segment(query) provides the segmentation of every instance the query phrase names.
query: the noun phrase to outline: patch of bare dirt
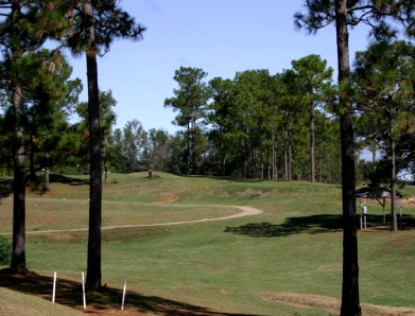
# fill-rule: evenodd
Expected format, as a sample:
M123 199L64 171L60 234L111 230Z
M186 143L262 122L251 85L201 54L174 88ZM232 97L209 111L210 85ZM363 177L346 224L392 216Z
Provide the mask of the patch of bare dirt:
M400 199L400 203L404 206L415 204L415 195L414 195L412 196L411 196Z
M169 192L165 192L167 193L162 193L163 199L160 200L153 203L160 204L168 204L177 202L180 198L179 196Z
M260 293L260 296L265 300L282 302L289 305L302 308L317 309L323 310L334 315L338 315L340 310L341 301L337 299L325 296L317 295L294 293ZM397 307L383 306L368 304L362 304L362 314L366 316L415 316L415 307Z
M256 189L248 188L241 192L239 192L235 195L238 197L262 197L264 193L263 192L263 191Z

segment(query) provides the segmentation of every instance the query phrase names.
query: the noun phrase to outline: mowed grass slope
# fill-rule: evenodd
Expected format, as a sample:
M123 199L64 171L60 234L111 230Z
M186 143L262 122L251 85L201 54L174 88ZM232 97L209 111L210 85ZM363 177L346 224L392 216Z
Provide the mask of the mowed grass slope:
M57 304L52 304L42 299L28 295L23 294L13 291L6 289L0 287L0 315L15 316L40 316L38 315L47 316L54 316L58 315L63 316L71 316L82 315L81 313L74 310L70 308L61 306Z
M264 211L262 215L212 222L206 222L169 226L156 226L121 228L103 231L103 280L108 286L121 288L124 279L128 278L129 290L180 302L227 312L261 315L328 315L327 309L316 305L309 308L288 302L269 299L285 293L296 293L300 302L302 295L311 294L340 299L342 267L341 193L339 186L303 182L245 181L196 177L179 177L161 173L149 180L144 173L126 175L111 175L110 183L104 186L103 226L156 224L219 217L238 213L237 209L225 207L230 205L251 206ZM415 227L410 226L396 234L386 230L359 231L361 301L369 304L409 307L415 306ZM53 183L51 192L42 197L29 192L27 201L28 231L83 228L88 226L88 185ZM27 259L29 268L41 274L50 275L55 271L68 278L79 279L81 271L86 271L86 232L61 232L46 234L27 234ZM11 232L11 198L2 201L0 216L0 232ZM369 224L381 220L382 210L375 200L369 203ZM406 221L415 214L414 203L408 201L402 206ZM403 192L410 197L414 191L412 187L406 187Z

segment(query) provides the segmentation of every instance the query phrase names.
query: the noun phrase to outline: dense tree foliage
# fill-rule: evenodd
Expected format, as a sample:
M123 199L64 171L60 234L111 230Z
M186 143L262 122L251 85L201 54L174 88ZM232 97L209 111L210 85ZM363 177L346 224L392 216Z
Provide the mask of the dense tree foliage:
M409 167L405 163L405 154L410 147L407 143L413 136L414 86L413 80L415 73L415 51L413 45L400 41L392 43L383 42L371 45L366 52L357 52L355 63L355 78L357 93L357 103L362 114L361 121L368 122L375 127L379 124L383 128L365 129L366 133L361 135L369 137L376 147L381 148L383 159L388 161L389 176L388 176L392 193L391 209L392 217L392 228L395 232L398 228L396 199L397 181L397 173ZM379 168L372 173L383 172L383 168ZM380 161L379 166L386 165Z
M209 173L266 179L273 179L284 178L285 180L310 178L312 172L310 165L311 146L307 148L307 141L314 133L315 151L315 157L316 172L320 181L337 182L338 178L339 159L332 159L338 156L338 141L334 134L328 132L337 123L323 105L326 97L323 91L313 87L313 118L317 123L313 130L309 128L310 104L311 96L306 97L308 88L294 70L288 69L279 74L271 75L265 70L238 72L233 80L218 78L210 80L211 100L209 104L207 121L210 127L208 137L209 141L208 158ZM330 162L327 157L331 157Z
M316 168L315 145L315 111L316 107L322 107L330 94L328 90L331 88L331 79L333 71L332 68L327 68L327 63L318 56L316 55L309 55L297 61L292 61L293 68L296 73L297 80L296 84L299 85L299 90L304 94L301 100L301 104L308 109L309 118L310 160L310 181L315 183L316 177Z

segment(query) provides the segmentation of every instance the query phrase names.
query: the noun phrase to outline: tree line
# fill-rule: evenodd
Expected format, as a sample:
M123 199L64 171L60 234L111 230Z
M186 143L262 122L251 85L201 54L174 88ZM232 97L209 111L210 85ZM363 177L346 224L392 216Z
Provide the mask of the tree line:
M271 76L268 70L250 70L236 73L234 79L214 78L207 83L206 79L207 73L198 68L182 67L176 71L174 78L180 87L174 91L174 96L165 100L165 107L171 107L177 114L173 124L184 128L172 134L163 129L145 130L138 119L129 120L123 128L115 128L117 101L111 90L99 92L99 100L103 158L103 173L108 176L112 172L128 173L151 169L179 174L190 174L245 177L265 179L306 180L335 183L340 181L339 139L337 133L338 123L329 106L333 97L332 70L320 56L311 55L292 62L292 68ZM90 158L89 144L90 140L88 102L79 102L78 97L83 88L79 79L69 80L70 66L66 63L61 82L55 77L54 84L60 83L63 95L49 112L35 106L30 107L35 121L30 117L31 135L27 139L26 150L29 154L30 178L36 184L37 175L42 170L71 174L86 174L89 168ZM11 160L3 159L4 173L11 169ZM3 135L7 136L7 126L5 125Z
M292 61L290 68L273 75L264 69L237 72L232 80L216 77L207 81L207 73L201 68L181 67L173 75L178 87L173 92L173 96L165 99L165 106L177 113L173 123L181 129L173 135L162 129L151 129L146 131L138 120L129 121L123 129L116 129L104 143L108 151L108 168L116 172L132 172L151 169L179 174L189 174L243 177L265 179L304 180L334 183L341 183L341 153L339 129L338 86L333 83L333 70L319 55L311 55ZM412 43L399 40L373 42L366 51L357 52L352 67L348 98L352 104L352 122L355 127L354 144L358 179L374 186L389 185L394 167L394 178L404 171L413 175L413 141L411 74L414 55ZM372 159L360 162L360 152L372 152ZM396 145L392 155L391 148L392 139Z

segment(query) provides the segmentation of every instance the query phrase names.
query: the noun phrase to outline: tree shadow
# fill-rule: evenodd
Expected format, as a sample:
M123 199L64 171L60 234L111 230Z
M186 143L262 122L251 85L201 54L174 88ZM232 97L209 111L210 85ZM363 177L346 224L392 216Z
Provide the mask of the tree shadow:
M235 227L231 227L227 226L223 232L232 233L254 237L280 237L303 233L315 234L339 231L343 229L342 220L342 215L324 214L318 214L320 215L315 215L299 217L291 217L286 219L284 223L280 224L274 224L266 222L258 223L251 223ZM385 224L383 221L383 215L369 215L367 218L367 227L372 229L385 230L390 230L390 226L391 220L390 215L386 216ZM399 219L399 230L407 230L415 228L415 219L412 215L403 214ZM360 218L359 215L356 219L356 227L360 228Z
M391 230L392 222L392 216L389 214L386 215L384 221L383 215L373 215L369 214L366 219L367 227L374 230ZM408 230L415 229L415 218L411 215L407 214L398 215L398 230Z
M242 314L224 313L213 311L207 308L167 299L156 296L146 296L139 293L127 291L124 310L128 310L128 315L140 315L143 313L153 313L158 315L197 316L260 316L251 314ZM36 273L28 271L24 273L16 274L8 269L0 270L0 286L6 288L16 291L35 296L51 301L52 299L53 278L36 274ZM99 292L89 292L86 294L87 308L87 313L98 314L116 314L120 312L122 296L122 290L105 287ZM78 310L83 310L82 287L80 283L71 280L57 279L56 296L55 302Z
M53 174L52 172L49 176L49 179L50 183L59 183L75 185L85 185L89 184L89 179L82 179L74 177L70 177L58 174Z
M306 232L311 234L342 230L342 215L322 214L320 215L316 215L301 217L293 217L287 218L285 222L281 224L274 224L265 222L259 223L251 223L236 227L226 227L225 232L233 233L255 237L281 237Z

